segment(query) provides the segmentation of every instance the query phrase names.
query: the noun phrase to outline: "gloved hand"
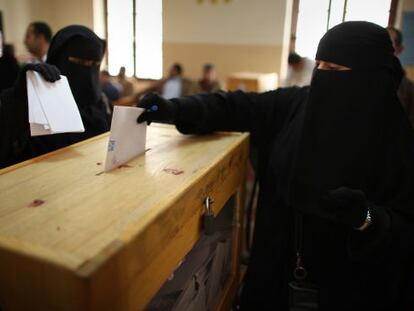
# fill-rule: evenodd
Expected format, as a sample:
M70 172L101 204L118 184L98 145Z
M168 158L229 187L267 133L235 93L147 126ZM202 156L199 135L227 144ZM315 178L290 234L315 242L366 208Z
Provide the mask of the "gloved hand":
M169 100L167 100L154 93L146 94L143 99L138 103L137 107L143 108L146 110L138 117L137 122L140 123L147 121L149 125L153 121L163 123L174 123L176 119L178 112L178 108L177 104Z
M44 79L49 82L54 82L60 79L60 71L56 66L48 64L42 63L37 64L28 64L24 65L20 71L16 81L14 85L15 94L17 98L27 102L27 94L26 75L26 71L32 70L33 71L39 72Z
M358 228L362 226L366 219L369 206L368 201L365 195L362 191L343 187L341 187L331 191L325 196L321 197L321 203L322 215L328 219L345 225L354 228Z
M44 79L49 82L54 82L60 79L60 72L58 68L56 66L44 63L39 63L37 64L27 64L21 69L22 73L26 73L25 72L30 70L34 71L39 72Z

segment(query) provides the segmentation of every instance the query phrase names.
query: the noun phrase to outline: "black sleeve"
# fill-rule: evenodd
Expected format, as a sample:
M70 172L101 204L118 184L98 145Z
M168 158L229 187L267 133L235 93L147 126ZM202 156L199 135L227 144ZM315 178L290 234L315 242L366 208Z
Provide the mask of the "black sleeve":
M0 133L1 131L0 140L0 168L19 162L26 159L31 156L26 155L28 143L30 136L28 118L28 113L27 104L17 99L13 89L6 89L0 95Z
M261 136L261 141L268 136L273 134L287 118L292 107L292 102L300 89L298 88L281 88L276 90L263 93L247 93L240 91L224 93L220 92L209 94L203 94L175 99L171 100L179 105L179 111L176 123L177 129L184 134L202 134L214 131L243 131L250 132L254 139Z
M413 216L396 209L375 205L370 202L370 210L372 222L369 227L362 231L352 230L349 237L349 253L351 258L357 260L370 260L376 257L391 253L395 255L401 256L401 258L411 258L414 254L414 221Z

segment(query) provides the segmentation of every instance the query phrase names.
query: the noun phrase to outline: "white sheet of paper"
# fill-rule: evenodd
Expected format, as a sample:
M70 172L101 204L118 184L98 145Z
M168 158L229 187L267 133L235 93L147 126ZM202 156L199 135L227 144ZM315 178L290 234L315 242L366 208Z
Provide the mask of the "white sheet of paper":
M28 79L27 84L27 90L29 106L29 122L31 123L44 124L42 125L48 124L48 122L44 113L39 99L36 92L33 84L31 80Z
M27 71L27 84L29 111L29 119L32 136L69 132L84 132L84 128L78 108L72 94L66 77L62 75L60 80L51 83L44 80L39 73L32 71Z
M106 172L125 163L130 160L145 152L146 138L146 123L138 124L136 121L138 117L145 109L134 107L115 106L114 108L106 157L104 171Z
M48 122L44 113L39 99L35 90L32 82L28 78L27 85L27 91L29 107L29 119L31 135L33 136L44 135L52 134L48 126L47 127Z

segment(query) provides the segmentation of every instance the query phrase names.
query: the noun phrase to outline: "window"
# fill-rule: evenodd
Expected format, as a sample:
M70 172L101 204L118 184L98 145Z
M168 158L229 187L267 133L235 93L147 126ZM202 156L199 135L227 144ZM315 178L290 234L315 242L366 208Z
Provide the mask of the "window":
M158 79L162 77L162 0L107 0L108 65L108 70L111 75L116 75L122 65L126 68L126 73L129 77L133 75L142 78Z
M107 0L107 17L108 41L107 45L108 49L108 70L112 76L118 74L120 67L123 66L126 68L126 74L130 76L134 75L134 62L133 47L134 43L133 26L133 15L131 11L133 3L133 0Z
M344 21L361 20L370 21L385 27L387 26L390 19L390 10L393 0L302 0L296 0L299 1L298 12L294 13L293 23L297 23L297 25L292 25L292 29L296 29L296 34L292 32L292 37L295 42L293 48L299 55L314 58L316 53L317 46L320 39L327 30Z

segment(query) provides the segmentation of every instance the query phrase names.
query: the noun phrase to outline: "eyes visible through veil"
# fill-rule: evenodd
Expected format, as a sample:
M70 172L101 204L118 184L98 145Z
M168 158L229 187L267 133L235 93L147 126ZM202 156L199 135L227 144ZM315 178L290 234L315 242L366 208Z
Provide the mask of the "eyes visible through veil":
M97 66L99 67L101 63L100 61L91 60L87 59L83 59L75 57L69 56L68 59L71 62L80 65L88 67Z
M320 70L340 71L353 70L349 67L330 62L317 60L316 63L316 68Z

